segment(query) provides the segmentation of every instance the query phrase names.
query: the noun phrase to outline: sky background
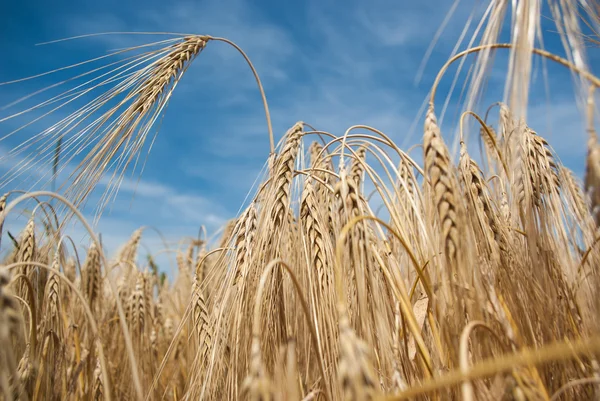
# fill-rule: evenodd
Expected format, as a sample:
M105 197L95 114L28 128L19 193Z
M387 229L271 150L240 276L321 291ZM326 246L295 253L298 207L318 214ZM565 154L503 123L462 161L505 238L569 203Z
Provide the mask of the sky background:
M432 53L419 82L414 82L426 51L437 30L452 6L452 1L414 1L392 0L338 2L313 0L301 2L226 0L222 1L114 1L90 2L61 0L49 2L34 0L26 3L0 2L0 82L15 80L102 55L112 50L165 38L124 35L99 36L41 46L35 44L76 35L114 31L159 31L207 34L229 38L246 51L259 73L269 101L276 141L299 119L317 128L340 135L353 124L367 124L384 131L405 149L421 141L423 117L419 112L439 68L447 60L474 6L481 12L481 2L462 0ZM211 42L197 58L175 91L140 182L127 178L110 210L106 211L97 227L110 253L127 240L133 230L145 225L157 228L169 242L196 235L203 224L209 235L238 213L268 157L269 145L261 100L251 72L238 53L223 43ZM545 92L539 61L532 88L529 124L549 141L564 164L581 176L584 168L585 135L568 71L548 64L550 94ZM17 84L0 86L0 107L55 81L51 76ZM505 57L496 57L498 67L492 71L485 107L501 98ZM450 142L455 132L457 113L456 96L451 99L442 129ZM162 248L156 231L146 231L142 251ZM561 50L556 32L545 31L546 48ZM453 79L450 73L440 86L440 107ZM77 245L88 244L81 228L72 232ZM0 122L0 136L13 128L14 121ZM0 108L0 119L19 110ZM10 141L0 142L0 153L11 147ZM14 222L15 235L27 218ZM599 59L592 49L592 66ZM0 167L3 173L9 166L3 162ZM33 134L34 127L22 135ZM412 153L420 159L419 149Z

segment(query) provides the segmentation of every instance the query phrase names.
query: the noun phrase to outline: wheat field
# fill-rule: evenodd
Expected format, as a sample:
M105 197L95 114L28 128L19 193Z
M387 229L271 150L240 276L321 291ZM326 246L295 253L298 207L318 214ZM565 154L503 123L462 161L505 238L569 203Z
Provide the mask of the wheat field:
M490 0L478 36L441 66L429 96L422 131L422 164L375 127L355 125L339 135L321 131L304 122L292 122L277 144L271 125L267 98L250 58L231 40L204 35L182 35L115 53L82 84L39 103L39 107L65 103L90 89L102 91L95 98L34 138L10 150L9 154L36 155L35 162L14 166L2 179L2 185L32 170L50 168L57 176L62 162L78 161L69 181L57 191L10 191L0 198L0 225L26 201L36 205L18 237L1 243L4 258L0 267L0 400L14 400L388 400L600 400L600 272L600 145L595 128L595 90L600 81L581 54L594 50L595 38L585 33L600 26L600 4L584 0L549 0L557 30L565 40L564 55L550 53L538 46L541 0ZM185 237L176 251L177 268L172 280L159 271L155 261L138 256L146 231L137 229L115 255L109 255L79 209L111 167L116 173L97 207L97 219L116 194L124 173L138 155L187 70L207 46L235 46L253 72L262 97L271 151L263 178L241 214L226 224L217 242ZM526 123L532 62L539 57L573 72L588 136L584 181L563 165L542 133ZM465 60L472 66L466 105L457 126L459 153L450 150L451 133L443 133L438 123L439 87L449 67ZM485 78L495 53L510 54L506 77L506 97L493 104L480 104ZM63 231L75 220L84 225L91 239L85 254L77 253ZM499 43L500 26L510 19L510 42ZM468 140L482 142L483 157L469 154ZM476 127L474 135L466 136L467 123Z

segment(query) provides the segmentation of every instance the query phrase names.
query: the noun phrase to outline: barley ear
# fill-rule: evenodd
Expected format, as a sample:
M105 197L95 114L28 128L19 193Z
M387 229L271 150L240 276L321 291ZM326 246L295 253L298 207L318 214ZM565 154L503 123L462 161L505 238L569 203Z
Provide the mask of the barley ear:
M443 141L437 121L431 104L426 115L424 137L424 147L425 169L431 190L435 208L438 215L442 236L445 259L451 264L455 262L459 243L457 200L458 196L452 175L451 163L447 147Z
M376 396L378 392L376 387L378 382L376 372L371 362L367 345L359 339L351 328L349 319L344 307L339 312L340 359L339 364L339 378L345 400L354 401L366 401L373 400Z

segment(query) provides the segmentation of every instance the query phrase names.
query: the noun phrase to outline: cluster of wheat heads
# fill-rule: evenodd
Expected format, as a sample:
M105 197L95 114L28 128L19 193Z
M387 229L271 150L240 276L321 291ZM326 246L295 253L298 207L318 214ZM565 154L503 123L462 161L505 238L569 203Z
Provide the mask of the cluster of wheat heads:
M432 109L428 111L424 135L425 164L423 169L379 131L357 127L323 145L317 141L304 148L305 138L315 132L298 122L288 131L265 182L242 214L230 223L219 244L210 250L203 241L191 240L177 252L177 274L172 284L158 275L151 259L143 263L136 257L143 230L137 230L114 258L107 258L94 238L85 255L74 254L47 206L40 206L10 248L0 279L2 360L0 381L3 399L237 399L270 400L335 399L365 400L387 395L440 398L461 394L464 399L547 399L567 383L578 383L563 394L574 399L588 399L597 392L598 314L597 292L600 282L594 267L599 261L595 223L574 175L557 161L545 139L514 117L506 105L499 106L499 126L493 127L478 118L493 173L485 174L463 145L458 163L452 163ZM507 176L508 132L522 129L519 171ZM387 223L376 217L363 190L367 179L374 183L389 214ZM381 164L396 184L387 186L373 167ZM394 152L400 163L390 164ZM304 155L310 162L299 168Z
M569 67L589 84L589 152L584 190L574 174L561 164L548 142L527 123L518 101L496 104L484 118L469 110L460 117L460 156L454 161L437 121L434 88L424 122L422 167L381 131L367 126L351 126L341 137L317 130L302 122L294 123L275 150L273 135L266 177L242 213L227 225L218 244L190 238L176 251L177 271L172 282L159 274L153 259L137 257L144 230L136 230L115 256L109 257L77 208L113 162L115 181L137 154L191 60L215 37L192 35L159 43L167 46L116 62L90 81L45 102L39 108L65 103L91 90L110 88L73 114L12 151L14 155L38 150L36 161L25 159L3 178L3 184L52 159L52 141L60 137L67 160L86 150L63 196L44 191L0 198L0 224L24 200L38 202L21 234L2 246L7 252L0 271L0 400L193 400L390 400L413 399L514 400L589 399L600 397L599 274L600 251L597 218L600 158L593 122L593 91L600 81L578 65L533 47L529 51ZM91 242L82 255L63 232L67 221L58 207L68 209L89 229ZM483 163L469 153L462 127L468 118L478 125L484 150ZM485 43L455 56L450 63L474 52L486 53L515 45ZM513 94L518 100L524 77L520 76ZM62 207L40 200L53 197ZM492 2L492 15L502 3Z

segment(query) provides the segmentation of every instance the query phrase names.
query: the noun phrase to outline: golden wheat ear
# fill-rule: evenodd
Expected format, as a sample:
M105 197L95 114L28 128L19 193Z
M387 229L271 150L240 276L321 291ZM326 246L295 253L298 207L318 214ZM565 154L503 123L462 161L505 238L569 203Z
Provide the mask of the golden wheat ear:
M63 92L41 102L30 108L7 117L3 121L20 116L24 117L33 116L29 122L3 136L1 141L13 136L26 134L29 125L59 112L71 112L67 116L41 132L23 140L2 158L13 161L13 166L0 180L3 185L23 179L34 179L34 185L55 180L57 175L68 174L67 178L59 188L79 207L98 183L105 171L114 170L98 210L101 210L115 193L129 164L138 158L149 132L162 115L174 89L192 60L204 47L207 41L202 37L185 37L117 51L101 59L107 64L43 89L34 94L44 95L50 87L65 88ZM58 166L58 142L63 165ZM68 69L75 66L70 66L59 70ZM10 106L20 103L21 99Z
M263 99L267 121L271 153L274 153L273 137L268 107L260 79L248 57L236 44L226 39L202 35L188 35L121 50L110 54L50 72L41 76L97 61L104 61L106 65L88 71L42 89L9 105L13 107L25 100L44 93L53 88L71 86L62 92L27 109L0 119L0 123L19 117L33 116L26 124L0 137L0 141L22 134L33 124L53 114L66 111L71 113L46 129L19 143L5 155L0 157L0 161L10 162L13 167L0 178L0 187L26 180L34 181L33 186L53 182L57 176L67 176L58 189L77 206L82 206L91 193L101 181L106 180L106 187L96 208L97 218L108 204L115 199L125 174L130 169L132 174L143 172L144 164L139 159L151 131L156 131L157 122L161 120L175 89L192 62L204 49L210 40L228 43L241 53L253 72ZM16 84L24 80L18 80L9 83Z

